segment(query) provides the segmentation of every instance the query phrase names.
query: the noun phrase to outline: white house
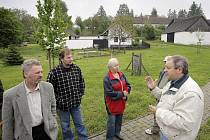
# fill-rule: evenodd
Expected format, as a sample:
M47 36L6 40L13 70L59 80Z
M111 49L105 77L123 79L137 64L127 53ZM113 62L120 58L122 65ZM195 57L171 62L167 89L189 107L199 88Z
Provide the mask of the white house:
M193 17L185 19L173 19L169 24L161 36L161 40L165 42L169 42L173 43L189 45L192 44L196 45L199 43L202 45L210 45L210 23L202 16L197 16Z
M131 34L124 29L121 25L116 24L112 24L105 32L100 35L101 38L104 38L108 40L108 46L109 48L120 47L118 46L123 47L130 47L132 45L132 41Z

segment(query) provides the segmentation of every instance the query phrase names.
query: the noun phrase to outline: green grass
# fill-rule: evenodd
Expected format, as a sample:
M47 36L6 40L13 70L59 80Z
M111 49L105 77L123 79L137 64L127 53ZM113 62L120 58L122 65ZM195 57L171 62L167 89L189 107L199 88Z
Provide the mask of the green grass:
M205 85L210 79L210 56L209 58L210 51L210 47L202 47L198 55L196 46L189 46L169 44L165 44L157 41L150 42L152 48L144 50L138 50L126 51L126 54L116 54L113 56L118 58L120 62L120 68L126 75L132 87L132 91L130 95L128 100L126 109L123 120L126 122L137 117L142 116L148 114L148 104L154 104L155 100L150 94L146 87L144 79L145 73L144 71L141 76L131 76L131 67L127 71L125 70L131 60L132 52L136 54L141 54L143 63L148 72L155 78L157 78L159 73L162 68L163 63L162 62L163 58L167 55L173 55L178 54L183 55L187 57L189 61L189 68L190 74L198 83L201 86ZM80 50L75 50L74 55L76 59L75 63L81 67L85 79L86 87L85 94L82 101L82 107L85 124L88 130L89 135L97 133L105 129L106 127L106 112L104 104L103 91L103 78L107 72L106 64L110 56L83 58L78 53ZM17 84L23 80L21 71L20 66L5 66L0 62L0 78L4 84L4 88L7 89ZM42 63L44 71L44 75L43 80L46 80L47 75L49 71L48 64L48 60L46 60L46 53L37 45L32 45L20 49L22 55L26 58L38 58Z

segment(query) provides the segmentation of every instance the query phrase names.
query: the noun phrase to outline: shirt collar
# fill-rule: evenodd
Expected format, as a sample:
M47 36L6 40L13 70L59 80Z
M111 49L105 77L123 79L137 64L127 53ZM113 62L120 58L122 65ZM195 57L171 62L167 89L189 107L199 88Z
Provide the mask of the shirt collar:
M24 80L24 84L26 91L27 96L29 93L33 93L32 92L26 85ZM38 91L40 88L39 83L38 83L35 89L35 91Z

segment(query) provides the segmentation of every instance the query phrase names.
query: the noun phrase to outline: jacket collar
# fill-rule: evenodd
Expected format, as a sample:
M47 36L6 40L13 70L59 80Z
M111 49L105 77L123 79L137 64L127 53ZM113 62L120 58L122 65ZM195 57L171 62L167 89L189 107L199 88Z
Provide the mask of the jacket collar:
M113 75L111 71L110 72L109 70L108 75L111 80L116 79ZM122 77L122 72L117 72L120 78Z

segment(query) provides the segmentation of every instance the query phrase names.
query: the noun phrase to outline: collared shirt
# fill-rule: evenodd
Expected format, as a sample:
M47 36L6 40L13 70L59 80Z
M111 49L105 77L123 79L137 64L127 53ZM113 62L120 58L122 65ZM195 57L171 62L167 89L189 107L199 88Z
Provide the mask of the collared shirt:
M24 80L24 83L26 91L27 99L29 107L30 115L31 113L32 123L32 127L40 125L43 121L43 119L41 107L41 100L39 84L37 86L34 91L31 91L26 85Z
M75 64L71 64L70 63L69 68L65 68L62 64L60 66L59 64L56 68L52 69L48 75L47 81L51 83L53 83L52 84L54 88L56 100L56 107L61 110L66 111L70 110L71 108L79 106L81 103L82 96L84 95L84 91L85 87L84 79L82 75L81 69L76 65Z

